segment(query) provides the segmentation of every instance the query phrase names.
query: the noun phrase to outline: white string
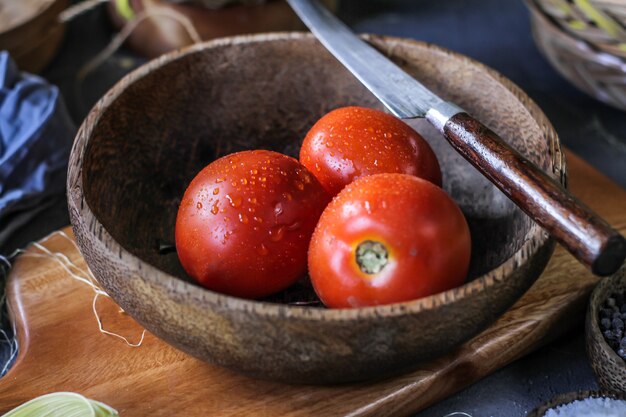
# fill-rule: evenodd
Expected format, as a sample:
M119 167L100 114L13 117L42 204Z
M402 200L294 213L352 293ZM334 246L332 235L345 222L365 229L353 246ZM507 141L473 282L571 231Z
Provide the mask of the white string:
M198 43L202 41L200 36L190 19L181 13L175 10L162 7L153 7L146 11L145 10L138 13L135 18L126 23L119 32L115 35L107 46L81 68L77 75L77 81L81 81L91 72L99 66L116 52L137 27L141 22L152 17L166 17L175 20L181 24L193 42Z
M99 296L104 296L110 299L110 296L96 284L95 278L89 269L83 270L75 264L64 254L60 252L54 252L37 242L33 242L31 245L43 253L38 253L28 252L23 249L16 250L10 257L14 257L19 254L23 257L43 258L52 259L56 262L68 273L70 277L89 286L94 292L94 297L92 303L92 309L98 325L99 331L104 334L112 336L122 340L130 347L139 347L144 341L146 330L143 330L140 339L137 343L133 343L123 336L105 329L97 310L97 301ZM56 235L63 237L78 249L75 241L62 231L57 231L48 235L40 241L43 242Z
M474 417L468 413L464 412L454 412L447 414L443 417L461 416L470 417Z
M86 111L86 107L82 99L81 88L82 83L89 73L93 71L101 65L115 53L138 26L142 22L147 19L153 17L166 17L175 20L181 24L193 42L198 44L202 40L194 25L188 17L173 9L155 6L146 11L146 10L139 12L132 20L128 21L116 35L111 40L107 46L81 67L77 74L74 86L74 91L75 97L79 105Z
M11 322L12 332L12 338L2 329L0 329L0 333L2 337L1 342L9 346L9 354L0 371L0 376L5 374L16 356L18 351L18 343L15 330L15 323L9 320ZM10 260L0 254L0 260L5 265L0 265L5 279L4 285L6 285L6 280L7 272L11 267ZM5 305L6 295L6 291L3 291L0 297L0 308ZM0 320L2 317L3 310L0 309ZM3 266L6 265L6 268Z
M13 361L17 354L18 350L18 344L17 339L15 336L15 329L13 324L13 336L11 339L4 330L0 328L0 333L3 339L5 339L1 341L9 345L9 356L0 372L0 375L4 375L7 371L10 365Z
M66 23L72 20L78 16L86 12L91 10L99 5L103 3L106 3L110 0L87 0L69 7L59 14L58 19L60 23Z

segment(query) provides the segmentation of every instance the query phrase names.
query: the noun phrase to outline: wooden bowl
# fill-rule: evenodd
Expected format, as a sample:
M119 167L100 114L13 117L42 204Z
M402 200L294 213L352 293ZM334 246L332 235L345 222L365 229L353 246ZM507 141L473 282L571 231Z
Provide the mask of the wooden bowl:
M433 146L443 169L445 189L458 201L468 220L473 236L473 255L467 284L458 288L423 299L385 306L340 311L284 304L289 301L310 299L312 291L304 285L263 301L250 301L214 293L195 285L183 271L175 254L161 255L157 249L157 241L173 242L176 211L186 185L203 166L220 155L243 149L268 148L295 155L306 132L319 117L334 108L347 105L382 107L309 33L282 33L226 38L202 44L155 59L126 77L101 99L86 118L76 138L69 165L68 192L70 214L78 244L96 278L121 307L154 334L178 348L204 360L257 377L302 383L333 383L385 376L414 368L419 362L442 354L477 334L506 310L530 287L544 268L555 246L549 236L467 163L423 120L410 121ZM565 182L564 160L556 133L537 106L511 82L477 62L435 46L410 40L369 36L370 41L438 93L459 103L494 129L520 151L560 181Z
M7 49L22 71L39 72L53 59L61 43L64 32L64 27L58 20L58 16L69 4L69 0L9 0L0 2L0 49Z
M603 389L615 391L626 394L626 364L607 343L600 329L599 322L599 312L601 307L608 297L612 294L626 291L626 266L624 266L617 273L610 277L602 279L595 288L591 295L587 311L585 331L587 353L591 363L592 368L600 385Z
M572 392L561 394L542 404L530 412L526 417L542 417L551 409L563 405L565 405L578 400L583 400L587 398L607 398L619 400L626 400L626 396L621 394L608 391L575 391L577 392Z

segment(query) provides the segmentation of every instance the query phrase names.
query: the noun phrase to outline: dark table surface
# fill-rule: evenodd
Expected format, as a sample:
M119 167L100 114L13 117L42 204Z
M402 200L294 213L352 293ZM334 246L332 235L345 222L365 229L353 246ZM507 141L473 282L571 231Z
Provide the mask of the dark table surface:
M615 181L626 187L626 113L610 108L582 94L558 75L536 49L531 36L528 13L520 0L342 0L338 14L357 31L406 37L435 43L470 56L494 68L516 83L535 100L551 120L565 145ZM453 412L463 412L475 417L501 416L506 417L521 417L540 403L562 392L598 388L584 350L583 325L581 320L567 335L415 416L422 417L442 417ZM78 69L106 45L113 32L101 7L84 15L70 23L65 42L59 54L43 75L61 88L71 115L78 125L96 100L122 76L145 60L124 49L120 50L78 85L75 77ZM6 253L69 223L63 195L43 213L19 232L1 251Z

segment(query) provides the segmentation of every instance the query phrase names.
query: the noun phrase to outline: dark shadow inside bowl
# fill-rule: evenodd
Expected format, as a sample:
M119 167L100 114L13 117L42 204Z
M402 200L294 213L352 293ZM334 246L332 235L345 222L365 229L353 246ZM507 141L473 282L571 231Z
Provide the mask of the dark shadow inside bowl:
M96 124L84 156L83 180L86 203L113 238L132 254L166 272L188 281L175 253L159 254L158 242L174 242L174 226L178 205L188 183L200 169L217 157L239 150L261 148L274 150L297 156L301 140L314 122L325 113L340 106L353 105L382 108L378 101L311 38L297 43L282 41L231 45L200 52L190 52L131 83L110 105ZM424 120L410 120L411 124L430 142L439 158L444 177L444 187L461 207L471 227L473 248L469 281L492 270L514 254L527 238L532 221L466 162ZM496 105L493 96L487 96L483 87L489 84L489 94L500 88L503 95L512 96L506 87L494 87L494 80L468 63L464 69L444 52L434 49L414 49L401 44L391 50L394 59L444 97L456 101L497 131L514 146L545 169L549 164L549 151L538 127L516 113L527 111L512 98ZM277 302L307 301L316 299L305 283L270 299Z

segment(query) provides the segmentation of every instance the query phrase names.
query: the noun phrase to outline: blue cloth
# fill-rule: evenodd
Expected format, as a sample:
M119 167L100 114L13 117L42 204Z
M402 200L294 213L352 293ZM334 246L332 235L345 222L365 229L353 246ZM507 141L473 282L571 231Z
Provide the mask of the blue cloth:
M68 115L58 89L41 78L30 74L20 72L14 62L6 51L0 51L0 247L7 236L3 236L3 226L8 219L28 210L36 212L35 208L42 206L47 198L64 194L68 158L76 129Z

